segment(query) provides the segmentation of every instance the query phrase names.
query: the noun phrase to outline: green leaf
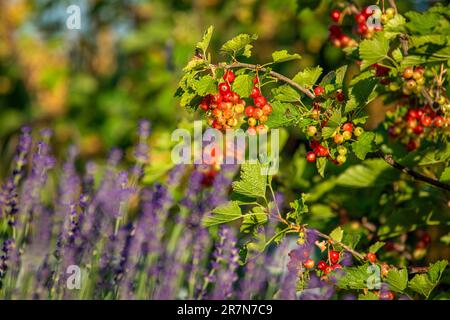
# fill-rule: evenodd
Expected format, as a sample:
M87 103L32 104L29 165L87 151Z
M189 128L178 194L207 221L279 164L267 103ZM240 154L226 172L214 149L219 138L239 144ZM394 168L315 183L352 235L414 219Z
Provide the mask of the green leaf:
M240 180L233 182L232 187L235 192L248 197L258 198L259 197L265 197L267 181L267 175L263 175L263 168L260 163L252 164L248 163L244 163L241 167Z
M427 299L431 292L435 286L430 280L427 274L417 274L409 283L409 288L414 291L425 296Z
M429 270L428 273L429 276L431 281L437 283L440 279L443 273L447 267L448 265L448 261L446 260L440 260L433 264L430 264Z
M392 168L382 159L370 159L361 164L355 165L350 167L338 177L337 184L341 186L356 188L383 187L390 184L398 178L398 172Z
M344 275L338 279L337 286L343 289L364 289L368 287L367 284L368 279L372 274L368 264L366 264L356 267L348 267L344 268Z
M294 60L301 59L301 56L298 54L289 54L287 50L279 50L281 51L276 51L272 53L273 62L278 63Z
M236 77L233 83L233 91L240 95L242 97L248 97L250 94L252 90L253 86L252 77L247 74L243 74Z
M304 87L309 88L311 88L317 81L322 73L323 69L319 66L312 68L307 68L304 70L299 72L293 79L293 81Z
M343 120L342 114L341 110L339 108L335 109L334 109L327 123L327 126L322 129L322 137L326 139L331 137L335 132L338 127L342 124Z
M441 278L443 273L448 265L448 260L442 260L430 265L430 266L427 274L418 274L410 281L409 286L410 289L423 295L427 298L429 297L432 291L438 284Z
M371 132L364 132L359 138L358 136L358 140L353 143L352 144L352 149L355 154L359 159L364 160L367 154L367 153L372 151L372 142L374 141L375 137L375 133Z
M257 206L253 208L252 212L243 216L243 220L241 226L240 231L244 233L249 233L254 232L254 231L258 226L267 222L267 213L263 211L263 208Z
M309 209L307 205L306 206L306 201L308 197L308 194L306 194L302 193L300 201L299 200L295 200L295 201L290 203L290 207L294 210L288 214L288 218L294 219L297 224L301 224L301 223L303 219L303 215L308 212L309 212Z
M374 64L382 61L388 56L389 46L389 40L385 38L382 34L376 34L373 39L369 39L362 41L359 48L359 52L362 59L361 70L365 69L370 66Z
M231 222L236 220L242 218L242 213L238 203L234 201L227 202L228 203L215 208L212 212L212 214L205 217L202 222L204 227L209 227L222 224Z
M214 26L210 26L204 34L202 40L203 41L198 42L196 46L196 48L197 48L203 51L204 55L205 54L207 50L214 30Z
M393 58L398 62L401 62L403 60L403 56L402 52L400 48L396 48L398 49L395 49L392 53Z
M229 54L234 57L240 56L251 57L251 49L254 47L250 44L257 39L256 35L241 34L228 41L222 46L221 51L225 53Z
M391 290L398 292L402 292L406 289L408 282L408 273L407 269L399 269L401 270L394 269L390 269L386 278L386 282L387 282Z
M296 123L298 119L298 113L295 106L291 104L287 103L283 103L278 101L274 101L271 103L273 111L269 118L269 119L266 123L267 126L271 128L276 128L288 126L292 125Z
M439 180L444 183L450 184L450 167L447 167L442 173Z
M283 102L296 102L300 101L300 95L297 90L288 85L283 85L272 89L272 94L274 99Z
M207 75L196 81L194 85L198 95L203 96L204 96L210 93L216 93L217 89L217 86L215 81L212 76L208 75Z
M336 228L330 233L330 238L336 242L340 242L342 241L344 232L342 228L340 226Z
M316 160L316 165L318 172L320 175L320 176L324 177L325 173L325 171L327 163L327 159L325 157L321 157Z
M379 295L378 297L375 293L371 292L366 292L368 293L358 295L358 300L379 300Z
M385 245L385 242L381 242L379 241L369 247L368 252L373 253L375 253Z

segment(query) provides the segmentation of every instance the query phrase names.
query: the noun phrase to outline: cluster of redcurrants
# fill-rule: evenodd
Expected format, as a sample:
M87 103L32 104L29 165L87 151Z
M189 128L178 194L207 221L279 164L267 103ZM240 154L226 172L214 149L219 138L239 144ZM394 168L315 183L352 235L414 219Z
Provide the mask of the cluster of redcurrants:
M230 85L236 77L232 71L227 71L223 77L225 81L220 83L218 87L219 93L215 94L210 94L203 98L200 104L200 108L206 112L208 125L218 130L230 129L238 126L240 117L242 116L245 108L245 102L237 93L232 91Z
M247 106L245 109L245 114L247 117L248 129L248 133L251 134L263 132L267 130L267 126L265 124L272 113L273 110L271 105L267 101L267 100L262 94L258 86L259 82L257 76L253 80L254 86L252 89L250 96L253 100L254 106Z
M332 10L330 14L331 19L338 24L331 25L329 29L329 38L331 42L335 47L342 48L356 46L357 44L356 40L351 37L343 31L343 23L346 14L353 15L357 25L353 28L353 33L365 39L369 39L373 37L374 33L382 30L382 24L384 24L395 16L395 11L392 7L388 9L378 17L373 16L376 12L370 7L366 7L360 12L356 9L352 8L348 8L343 11L336 9Z
M404 106L402 107L406 109L406 113L403 117L399 116L396 116L397 112L388 111L387 114L388 119L391 123L388 130L390 137L397 139L406 144L407 151L412 151L418 148L422 139L431 139L437 134L437 130L443 127L448 121L442 116L437 113L427 104L416 108L408 108Z
M221 82L218 87L219 93L215 94L210 94L203 98L200 104L200 108L206 112L208 125L218 130L223 130L235 128L242 123L245 116L247 117L248 129L249 134L259 133L267 130L265 123L272 112L272 107L267 103L267 99L262 95L258 85L258 80L257 76L253 81L255 85L252 90L250 97L253 98L254 106L246 106L246 102L237 93L232 91L230 86L234 81L236 76L232 70L227 70L223 77L224 82Z
M318 131L316 127L312 125L308 127L306 132L308 136L313 138L310 142L311 151L307 153L306 158L308 162L315 162L318 157L328 157L334 163L339 165L343 164L347 161L347 157L348 149L344 145L345 143L353 138L353 136L357 137L361 136L364 132L363 128L359 127L354 128L354 124L347 122L335 131L331 137L332 143L336 144L337 155L335 159L330 156L329 149L321 144L318 139Z
M328 263L323 260L320 260L317 264L317 269L324 275L328 275L334 270L343 268L342 267L341 263L340 265L339 263L341 256L339 252L334 250L329 250L328 253ZM315 261L312 259L307 259L304 263L303 265L305 268L310 270L313 269L315 265Z

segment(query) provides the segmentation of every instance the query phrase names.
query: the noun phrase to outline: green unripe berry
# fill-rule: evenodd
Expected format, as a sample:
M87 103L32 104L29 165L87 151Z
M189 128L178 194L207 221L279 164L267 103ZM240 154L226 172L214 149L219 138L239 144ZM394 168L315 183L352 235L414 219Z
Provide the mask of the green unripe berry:
M339 164L341 164L345 163L347 159L345 155L338 155L336 159Z
M358 128L355 128L354 133L355 136L357 137L361 136L364 132L364 129L360 127L356 127Z
M342 146L339 146L337 149L337 150L340 156L341 155L346 155L348 151L346 147Z
M389 90L392 91L397 91L401 88L400 87L397 83L393 82L389 84Z
M444 96L440 96L440 97L437 102L438 102L438 104L442 105L446 103L446 100Z
M346 140L350 140L352 137L352 132L348 131L344 131L342 135L345 141Z
M392 19L395 15L395 9L393 8L388 8L386 11L386 15L388 19Z
M317 129L316 127L311 125L311 127L310 125L307 129L307 135L311 137L315 135L317 133Z

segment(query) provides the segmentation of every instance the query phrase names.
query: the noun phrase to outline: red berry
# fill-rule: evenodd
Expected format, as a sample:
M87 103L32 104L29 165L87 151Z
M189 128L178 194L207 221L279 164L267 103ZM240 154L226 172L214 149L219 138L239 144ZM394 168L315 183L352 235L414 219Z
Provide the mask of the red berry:
M306 156L307 161L311 163L315 162L316 160L316 154L313 152L308 152Z
M245 108L245 113L247 117L253 117L254 110L255 110L253 106L249 106Z
M314 260L310 259L306 260L304 263L304 267L307 269L311 269L313 268L315 264Z
M263 113L266 115L270 115L273 111L273 109L271 105L267 104L263 106L262 109Z
M333 267L328 265L329 266L325 266L327 267L323 270L324 274L326 274L326 275L332 272L333 271Z
M339 37L342 33L342 31L340 27L336 25L333 25L329 27L329 30L331 34L332 35L336 37Z
M230 92L230 86L226 83L224 82L219 84L219 90L220 94L224 95Z
M360 13L356 15L355 18L356 22L359 24L365 24L366 22L366 17L361 13Z
M444 123L444 118L441 116L437 116L434 120L434 126L437 127L442 127Z
M367 7L360 13L363 14L365 18L369 17L375 12L371 9L373 8Z
M336 9L331 11L330 16L331 17L333 21L338 22L339 22L341 16L341 12L338 10Z
M332 251L329 252L330 263L331 262L333 264L337 264L339 261L340 257L340 253L337 251L332 250Z
M345 131L352 132L353 130L353 124L351 123L345 123L342 127L343 130Z
M367 32L368 30L368 28L365 22L360 24L359 23L357 30L357 31L359 34L363 34Z
M413 151L417 149L419 145L418 146L418 142L414 140L410 140L407 145L406 147L408 151Z
M255 76L253 79L253 83L256 84L258 83L258 77Z
M247 133L250 135L254 135L258 132L256 132L256 128L251 126L247 129Z
M311 140L310 145L310 147L314 150L316 150L319 145L320 145L318 141L316 140Z
M324 271L327 266L326 262L322 260L318 262L317 268L322 271Z
M216 94L212 95L212 101L216 104L218 104L222 102L222 95L218 93L219 94Z
M375 263L377 259L376 254L372 253L367 253L366 258L369 262L374 263Z
M428 233L425 233L422 238L422 241L427 245L431 242L431 238Z
M254 86L251 92L250 97L255 98L261 95L259 88L255 86L255 88Z
M265 105L266 105L267 101L265 97L263 96L259 96L254 99L254 103L256 107L261 108Z
M424 115L421 119L421 124L426 127L427 127L431 126L432 122L432 121L431 117L425 116Z
M413 128L413 132L417 135L419 135L423 133L424 131L424 129L422 125L418 125Z
M345 100L345 96L343 92L339 92L338 94L337 92L336 98L339 102L343 102Z
M342 265L338 263L332 266L332 270L341 269L342 269Z
M320 145L316 148L316 152L318 156L323 157L327 157L329 153L327 148L321 145Z
M233 71L231 70L227 70L229 71L226 71L223 77L223 79L229 83L232 83L235 79L236 76L235 75Z
M210 108L209 107L206 103L201 103L200 106L201 109L205 111L206 111Z
M417 119L418 118L418 114L416 110L414 109L409 109L407 113L407 118L413 119Z
M319 86L317 86L314 90L315 95L318 96L322 95L324 92L325 91L323 87Z

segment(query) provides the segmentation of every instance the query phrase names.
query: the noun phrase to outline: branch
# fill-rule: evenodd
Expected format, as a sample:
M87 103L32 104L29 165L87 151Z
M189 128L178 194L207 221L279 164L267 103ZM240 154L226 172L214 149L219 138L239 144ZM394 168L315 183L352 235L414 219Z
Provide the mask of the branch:
M309 98L314 99L315 95L310 91L287 77L274 71L269 71L269 74L273 77L286 83L300 91L309 97ZM254 70L259 70L266 73L267 69L266 68L251 64L236 62L233 63L228 65L225 65L221 66L228 69L235 68L246 68Z
M398 9L396 5L395 0L389 0L389 2L390 6L394 9L396 14L398 13Z
M350 253L354 256L362 260L364 260L364 255L354 250L348 246L340 242L334 240L329 236L320 232L321 231L315 230L313 231L319 236L330 241L339 245L343 247L344 249L345 250Z
M384 154L383 152L379 151L378 150L377 155L394 168L420 181L425 182L438 188L445 190L450 191L450 185L446 184L434 179L421 174L399 163L394 160L392 155L388 154Z

